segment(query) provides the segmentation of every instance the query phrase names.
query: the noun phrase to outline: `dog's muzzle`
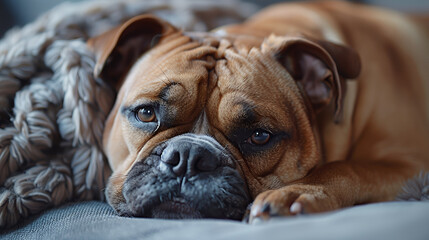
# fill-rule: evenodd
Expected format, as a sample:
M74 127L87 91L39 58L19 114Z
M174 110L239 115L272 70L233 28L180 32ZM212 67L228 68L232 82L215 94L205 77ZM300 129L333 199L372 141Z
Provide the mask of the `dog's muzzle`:
M127 176L123 189L123 195L126 201L117 211L124 215L163 218L220 218L241 219L250 200L247 191L247 186L235 167L235 162L231 155L213 138L209 136L192 134L184 134L175 137L155 147L149 156L134 165Z

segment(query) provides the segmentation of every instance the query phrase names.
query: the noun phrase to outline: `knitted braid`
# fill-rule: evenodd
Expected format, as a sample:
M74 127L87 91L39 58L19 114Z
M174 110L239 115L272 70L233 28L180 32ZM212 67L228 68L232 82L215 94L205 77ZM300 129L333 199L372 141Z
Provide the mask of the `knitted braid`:
M64 159L58 158L40 163L19 174L9 178L5 183L4 187L0 187L1 198L0 199L0 228L13 226L18 220L31 214L37 213L49 207L58 205L72 198L72 193L73 185L70 176L71 175L70 168Z
M104 179L102 175L104 166L104 157L101 147L101 140L105 120L113 103L114 94L106 84L98 79L94 79L92 72L95 64L93 55L87 48L85 43L80 40L67 41L59 40L50 46L45 56L45 64L55 72L53 79L62 84L62 107L57 114L57 121L59 133L61 137L63 147L67 146L68 151L72 151L71 167L73 172L73 184L76 198L82 200L103 198L103 194L101 191L104 185Z

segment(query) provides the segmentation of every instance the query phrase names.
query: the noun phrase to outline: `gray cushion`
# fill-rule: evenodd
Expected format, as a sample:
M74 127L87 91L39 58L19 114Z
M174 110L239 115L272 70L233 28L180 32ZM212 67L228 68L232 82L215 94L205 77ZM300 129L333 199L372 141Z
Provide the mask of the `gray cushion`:
M373 204L358 206L329 213L291 217L277 218L269 222L253 225L227 220L167 220L118 217L106 203L93 201L66 205L60 208L51 210L22 222L17 228L2 232L1 239L172 239L176 240L185 239L272 239L360 239L429 239L429 202L394 202Z

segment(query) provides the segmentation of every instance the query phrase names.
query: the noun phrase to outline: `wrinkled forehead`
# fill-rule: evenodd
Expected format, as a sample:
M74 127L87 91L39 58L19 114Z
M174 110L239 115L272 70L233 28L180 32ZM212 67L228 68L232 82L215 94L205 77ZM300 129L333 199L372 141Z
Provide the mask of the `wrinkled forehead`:
M219 57L214 70L217 77L217 85L207 103L210 114L214 112L213 108L222 109L216 113L219 125L226 126L230 126L241 123L248 124L252 122L264 123L269 127L277 124L284 119L288 119L289 112L288 103L302 98L301 94L294 81L284 67L276 61L274 57L267 53L263 52L260 48L238 49L232 47L220 52L218 51Z
M199 43L186 41L183 37L155 47L145 54L135 62L129 72L121 89L124 93L127 99L135 100L143 97L150 98L155 97L167 91L166 87L178 85L190 91L196 91L200 85L207 85L210 71L214 68L215 62L213 57L209 57L217 50L209 46L203 46Z
M128 75L124 85L124 96L128 105L136 104L140 101L155 100L159 99L164 100L170 105L175 105L179 108L193 109L193 114L189 113L189 117L194 117L205 108L211 117L225 120L225 112L218 109L229 109L227 114L232 116L242 115L245 111L254 113L258 116L269 116L280 111L284 101L283 96L290 95L291 89L296 90L288 73L268 54L262 52L260 48L238 48L227 41L223 40L217 43L203 43L190 40L182 37L153 49L146 54L136 62Z

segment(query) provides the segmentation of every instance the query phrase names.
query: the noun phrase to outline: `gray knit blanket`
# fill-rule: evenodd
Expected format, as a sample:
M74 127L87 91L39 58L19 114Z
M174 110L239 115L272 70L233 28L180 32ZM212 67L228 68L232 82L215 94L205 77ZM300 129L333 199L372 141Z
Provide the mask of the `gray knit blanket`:
M251 5L229 0L206 1L198 0L125 0L123 1L95 1L61 5L53 9L32 23L20 28L12 29L0 42L0 229L12 226L21 219L51 207L70 201L97 199L103 199L105 182L110 173L101 145L104 122L114 102L115 92L102 80L93 77L94 57L85 44L87 40L137 15L144 13L153 13L186 30L204 31L223 24L242 20L254 12L255 8Z

